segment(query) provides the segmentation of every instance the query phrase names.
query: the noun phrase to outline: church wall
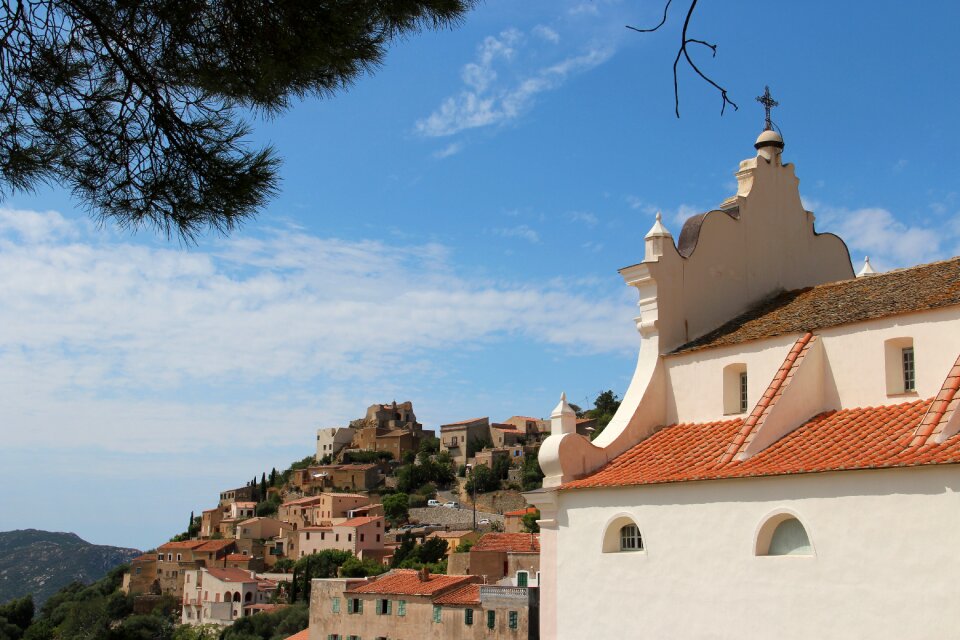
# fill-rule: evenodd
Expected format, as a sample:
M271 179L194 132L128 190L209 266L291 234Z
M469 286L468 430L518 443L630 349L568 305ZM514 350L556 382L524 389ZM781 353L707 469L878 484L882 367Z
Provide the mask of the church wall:
M835 408L846 408L887 405L936 396L948 372L960 354L960 334L956 331L960 308L950 308L907 314L816 331L823 343L825 353L824 384L826 405ZM764 340L670 356L665 361L669 383L667 387L667 424L681 422L705 422L725 419L723 408L723 368L734 363L746 363L748 376L748 404L751 410L767 388L799 334L792 334ZM916 360L916 393L887 395L885 364L885 341L902 337L913 337ZM817 402L811 401L811 416L820 410Z
M544 531L540 542L548 548L557 543L557 564L544 563L544 578L556 589L557 607L553 612L547 590L542 594L544 631L556 624L556 638L619 637L690 638L879 638L883 637L950 638L960 626L960 611L955 602L955 585L960 572L960 557L951 541L960 527L960 466L858 471L654 485L628 488L560 492L557 531ZM760 525L773 514L785 511L794 513L806 527L815 556L757 557L754 552ZM605 524L624 514L634 517L644 539L644 552L600 553ZM545 575L556 566L556 576Z

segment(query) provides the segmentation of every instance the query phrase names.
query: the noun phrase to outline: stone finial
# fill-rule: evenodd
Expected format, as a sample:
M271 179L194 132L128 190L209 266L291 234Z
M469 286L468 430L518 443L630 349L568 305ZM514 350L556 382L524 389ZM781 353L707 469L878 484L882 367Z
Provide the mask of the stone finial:
M655 223L645 236L645 252L644 261L653 261L663 255L664 251L664 246L667 238L672 243L673 239L672 235L662 222L662 215L659 210L656 215Z
M857 272L856 277L862 277L877 274L876 270L871 265L869 256L865 256L863 267Z
M560 401L551 414L551 435L562 435L576 432L576 415L574 411L568 403L564 391L561 395Z

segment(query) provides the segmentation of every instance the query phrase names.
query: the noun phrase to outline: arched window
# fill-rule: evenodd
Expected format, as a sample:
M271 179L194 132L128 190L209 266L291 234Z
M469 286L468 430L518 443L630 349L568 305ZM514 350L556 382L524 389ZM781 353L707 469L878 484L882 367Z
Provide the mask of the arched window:
M250 602L252 599L252 592L246 592L244 596L244 601L246 602Z
M756 555L765 556L813 556L813 549L807 531L799 519L788 513L780 513L767 520L761 528L757 538Z
M632 552L645 550L642 536L638 524L631 515L623 514L615 517L608 523L604 532L602 547L603 553Z
M236 602L241 602L241 596L239 592L234 592L233 597L233 601Z
M638 527L634 524L629 524L620 528L620 551L634 551L643 549L642 539Z

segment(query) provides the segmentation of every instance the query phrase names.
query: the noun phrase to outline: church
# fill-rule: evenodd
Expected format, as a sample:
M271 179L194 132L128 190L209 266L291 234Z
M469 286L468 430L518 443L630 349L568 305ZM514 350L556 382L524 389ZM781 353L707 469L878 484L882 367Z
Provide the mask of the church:
M755 143L756 155L739 163L736 193L713 210L687 219L676 239L659 216L645 237L643 261L620 271L627 285L637 288L641 344L635 372L615 418L593 442L577 433L575 414L562 396L539 454L545 487L524 495L541 513L541 632L543 638L960 638L960 611L956 590L960 574L960 554L955 547L960 516L960 257L878 274L867 263L856 274L843 239L816 230L814 214L803 207L793 165L782 163L784 140L772 127L768 124Z

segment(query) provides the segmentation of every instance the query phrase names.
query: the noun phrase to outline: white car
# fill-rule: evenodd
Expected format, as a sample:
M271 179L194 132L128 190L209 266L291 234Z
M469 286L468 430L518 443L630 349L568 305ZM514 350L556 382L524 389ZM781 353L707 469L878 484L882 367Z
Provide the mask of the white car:
M427 501L427 506L430 507L437 507L441 506L441 504L438 500L434 499L431 499Z
M448 501L450 502L446 502L443 506L447 508L460 508L460 506L458 502L452 501Z
M488 519L482 519L478 521L478 525L487 525L491 524L491 521Z

